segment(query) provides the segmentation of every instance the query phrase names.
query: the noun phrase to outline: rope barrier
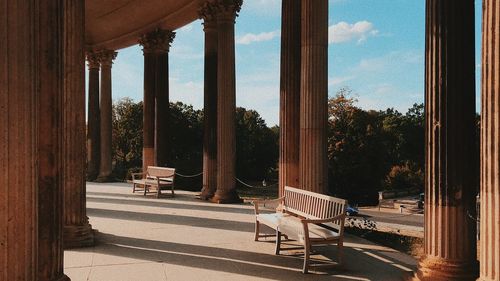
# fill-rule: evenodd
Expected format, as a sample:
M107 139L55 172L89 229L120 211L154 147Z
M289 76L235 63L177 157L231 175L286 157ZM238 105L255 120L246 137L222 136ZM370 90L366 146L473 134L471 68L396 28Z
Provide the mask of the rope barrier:
M192 178L197 177L203 174L203 172L197 173L199 174L188 175L184 175L176 172L176 175L185 178ZM238 178L236 178L237 181L243 185L250 188L260 188L264 186L254 186L248 184L244 182ZM267 186L265 186L267 188L272 187L279 184L275 184Z
M264 186L253 186L248 184L244 182L238 178L236 178L237 181L243 185L250 188L260 188L265 187L267 188L272 187L279 184L276 184L278 183L272 185Z
M175 174L178 176L186 178L192 178L197 177L203 174L203 172L197 174L191 175L184 175L176 172Z

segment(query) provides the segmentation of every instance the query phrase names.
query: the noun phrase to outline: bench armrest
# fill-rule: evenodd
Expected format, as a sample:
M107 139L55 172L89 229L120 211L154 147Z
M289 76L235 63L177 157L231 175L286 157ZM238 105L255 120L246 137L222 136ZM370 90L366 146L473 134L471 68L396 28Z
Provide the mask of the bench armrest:
M317 224L334 222L343 219L345 219L346 215L347 214L341 214L330 218L322 219L303 219L300 221L304 224Z
M255 214L258 215L259 213L259 206L262 206L263 208L270 209L277 209L278 206L284 201L285 197L280 197L280 198L268 200L253 200L251 203L254 205L255 209Z

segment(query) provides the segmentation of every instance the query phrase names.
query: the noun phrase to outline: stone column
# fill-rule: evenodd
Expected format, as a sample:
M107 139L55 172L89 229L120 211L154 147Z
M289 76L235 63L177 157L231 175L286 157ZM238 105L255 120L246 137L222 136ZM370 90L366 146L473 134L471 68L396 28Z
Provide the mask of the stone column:
M143 170L152 165L167 166L168 149L169 145L168 138L169 101L168 62L168 53L172 42L175 37L175 33L171 31L156 29L156 30L144 35L139 39L139 43L143 46L144 60L144 74L143 129Z
M64 55L63 50L63 35L64 7L63 1L48 1L44 4L38 3L40 12L27 19L37 18L40 25L34 37L41 42L39 48L34 50L38 58L38 76L29 83L37 82L38 91L37 106L36 110L39 115L37 121L31 125L36 127L37 133L37 149L38 155L36 167L38 168L36 175L38 187L38 277L38 281L70 280L63 273L63 203L64 194L63 181L63 111L65 107L63 103L64 94L63 87L64 83L63 64ZM18 173L16 177L30 177L30 175ZM18 184L13 184L9 188L21 186ZM33 202L24 201L24 204L33 204ZM16 49L21 46L11 46Z
M416 276L416 280L475 280L478 270L476 256L476 232L474 220L470 218L475 216L475 195L478 182L477 171L474 167L476 156L474 149L475 143L475 84L474 1L469 0L444 1L440 0L426 0L426 81L425 85L426 145L424 255L420 262Z
M281 48L281 67L280 90L280 145L279 168L279 193L282 197L285 186L299 187L300 118L300 88L301 66L301 1L291 0L282 0L282 7Z
M241 8L242 0L218 0L214 2L217 12L218 41L217 80L218 93L217 106L217 189L212 201L219 203L226 203L239 202L240 200L236 192L235 179L235 162L236 158L235 129L236 95L235 76L235 19Z
M155 160L155 113L156 107L155 102L156 74L155 76L156 68L156 55L152 50L154 49L149 46L154 45L154 41L150 41L148 35L144 35L138 42L143 46L144 62L144 85L143 108L143 171L145 172L148 166L152 166L156 165Z
M111 178L112 170L112 84L111 71L113 60L117 57L117 52L110 50L101 50L99 54L101 66L101 86L100 109L100 122L101 126L100 139L101 149L100 164L100 172L97 181L102 182L108 182L114 180Z
M480 276L478 280L485 281L500 280L500 181L500 71L498 58L500 57L500 12L500 1L486 0L483 7L483 37L482 66L481 139L481 156L480 213Z
M153 34L149 34L155 38L155 45L153 51L156 56L155 87L155 164L166 168L169 163L168 158L171 145L169 134L173 133L168 129L170 128L169 121L169 60L168 53L172 42L175 37L175 32L164 30L158 30Z
M84 18L85 10L84 0L65 0L64 43L64 91L63 132L64 136L63 147L63 169L64 201L64 246L67 248L93 245L93 233L86 214L85 156L85 79L84 36L85 32Z
M3 174L0 178L0 280L69 280L63 273L62 228L62 177L61 148L62 136L61 131L62 111L62 48L63 32L62 28L63 12L62 1L14 1L2 0L0 6L0 56L3 60L0 65L0 168Z
M299 174L300 188L324 194L328 189L327 131L328 76L328 0L303 0L301 10L302 19L301 48L301 82L300 105L300 155Z
M99 173L100 157L100 124L99 93L100 81L99 83L100 67L99 57L96 52L90 51L86 55L89 69L88 92L88 104L87 149L87 179L92 181L96 179Z
M217 188L217 55L218 41L217 28L216 11L214 6L207 1L201 8L199 12L200 16L204 21L203 25L205 34L205 57L204 80L204 128L203 151L203 187L200 196L201 200L210 200L214 195Z

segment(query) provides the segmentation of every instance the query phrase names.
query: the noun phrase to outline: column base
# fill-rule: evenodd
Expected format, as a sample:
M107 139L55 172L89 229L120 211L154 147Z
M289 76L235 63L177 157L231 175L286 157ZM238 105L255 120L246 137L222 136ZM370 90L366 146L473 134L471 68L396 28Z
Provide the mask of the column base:
M62 276L56 279L50 280L53 281L71 281L71 279L67 276L63 274Z
M473 281L477 279L479 275L479 264L477 261L473 262L465 262L449 260L426 256L418 263L418 270L410 280L415 281L446 281L450 280L459 281Z
M65 249L77 248L88 247L94 246L94 231L89 223L83 225L65 225L63 230L64 244Z
M203 188L199 196L201 200L203 200L207 201L214 197L215 193L213 190L209 190L208 188Z
M217 191L214 196L210 199L211 202L221 204L241 203L244 201L239 197L235 189L232 190L226 191Z
M95 181L96 182L103 183L112 182L116 182L116 179L110 175L99 175Z

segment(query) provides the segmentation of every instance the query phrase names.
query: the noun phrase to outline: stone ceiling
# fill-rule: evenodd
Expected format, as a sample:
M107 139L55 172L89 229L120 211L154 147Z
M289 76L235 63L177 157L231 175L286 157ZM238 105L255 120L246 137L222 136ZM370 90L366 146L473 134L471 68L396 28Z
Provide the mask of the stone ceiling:
M203 0L86 0L86 41L87 47L94 49L99 49L106 48L115 50L137 44L137 40L140 35L150 31L158 27L171 30L177 29L197 19L198 18L197 11L200 4Z

